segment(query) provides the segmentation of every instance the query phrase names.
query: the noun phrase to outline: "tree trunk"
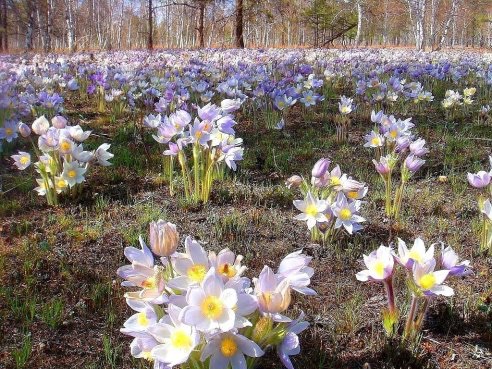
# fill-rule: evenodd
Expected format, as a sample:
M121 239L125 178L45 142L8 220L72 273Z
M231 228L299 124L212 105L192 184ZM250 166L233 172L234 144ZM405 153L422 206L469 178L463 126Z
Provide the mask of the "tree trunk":
M26 51L31 51L33 48L33 34L34 30L35 14L35 7L32 1L28 0L26 5L27 5L26 11L27 15L27 27L25 41L25 47Z
M360 41L362 29L362 20L363 12L362 7L361 0L357 0L357 15L358 19L357 24L357 31L356 35L355 40L356 45L358 46L360 45Z
M243 30L244 19L243 14L243 0L237 0L236 13L236 47L239 48L243 48L245 47Z
M148 50L153 50L153 9L152 0L148 0L148 39L147 46Z
M4 42L3 44L4 39L3 36L6 31L3 27L4 18L6 18L6 12L4 12L3 3L5 0L1 0L3 1L0 1L0 52L4 51Z
M452 0L452 4L450 14L446 22L445 27L438 45L437 50L440 50L444 44L445 41L447 37L451 23L451 22L455 22L457 6L458 0Z
M75 34L74 17L72 4L72 0L65 0L65 4L66 8L65 16L67 27L67 36L68 48L70 52L74 52L75 50Z
M202 0L199 4L199 17L198 21L197 34L199 41L199 45L200 49L205 47L204 38L204 27L205 7L205 2Z

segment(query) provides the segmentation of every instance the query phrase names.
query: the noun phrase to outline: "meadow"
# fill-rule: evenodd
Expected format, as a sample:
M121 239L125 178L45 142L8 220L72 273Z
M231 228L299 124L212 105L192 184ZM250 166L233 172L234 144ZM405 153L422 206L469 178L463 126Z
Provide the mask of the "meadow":
M319 49L209 50L107 52L66 55L0 55L0 280L0 368L247 368L309 368L429 368L484 369L492 367L492 110L492 55L469 51L419 52L393 49L329 50ZM240 317L254 324L238 323L241 307L230 308L237 318L234 327L204 328L191 317L192 294L209 284L254 302L254 309ZM174 340L159 342L160 331L147 328L149 320L166 317L166 326L184 324L191 327L188 357ZM212 358L235 358L237 347L226 347L221 335L240 336L265 351L260 360L248 356L244 365ZM206 270L181 273L179 264L194 261L188 236L193 237L208 253ZM184 362L163 362L169 353L150 348L174 344L184 356ZM217 260L226 248L233 252L231 261L221 265ZM284 315L296 319L303 312L299 333ZM170 310L182 309L177 324ZM209 345L212 359L199 355ZM140 235L149 248L141 254ZM245 286L231 288L240 279ZM185 288L177 282L188 277ZM214 313L204 315L214 323Z

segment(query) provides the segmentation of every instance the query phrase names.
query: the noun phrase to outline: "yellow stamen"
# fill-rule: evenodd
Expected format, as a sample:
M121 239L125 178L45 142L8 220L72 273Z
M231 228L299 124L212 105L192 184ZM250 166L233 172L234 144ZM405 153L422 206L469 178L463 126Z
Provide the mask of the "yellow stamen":
M230 337L227 337L222 340L220 350L221 348L221 352L225 357L229 358L235 355L237 351L237 345L234 340Z
M339 218L345 221L350 219L352 215L352 214L351 210L347 208L344 208L340 210L339 214Z
M221 301L215 296L207 296L203 301L201 305L201 309L202 313L205 317L209 319L216 320L222 315L223 309L223 305Z
M201 282L204 278L206 274L207 271L205 266L201 264L196 264L189 268L187 272L187 276L194 282Z
M419 281L420 286L425 290L428 290L432 288L436 283L436 279L433 273L428 273L421 277Z
M340 185L341 183L341 181L339 177L333 176L331 178L330 176L330 181L331 185L336 186Z
M69 151L71 148L71 144L67 141L63 141L60 145L61 150L64 151Z
M143 313L138 313L137 321L139 325L143 326L147 326L149 323L149 321L145 313L141 312Z
M381 143L381 141L379 137L373 137L371 141L372 145L377 146L379 146Z
M180 329L181 330L177 330L172 333L170 339L172 346L179 349L187 349L189 350L192 346L192 340L190 336L184 330Z
M5 131L6 135L9 136L13 134L13 130L10 128L6 128Z
M306 207L305 212L307 215L314 216L319 213L316 205L311 203Z
M74 170L69 170L67 174L68 174L68 177L73 178L75 178L77 176L77 172Z
M376 261L374 265L373 264L373 269L377 276L381 277L381 279L384 275L385 264L381 261Z
M156 288L157 284L157 281L155 277L151 277L143 281L141 285L146 289L151 289Z
M233 278L236 274L236 271L234 267L227 263L220 265L218 269L219 273L229 278Z
M347 197L351 199L357 199L358 195L358 192L356 191L350 191L349 193L348 191Z
M29 158L26 156L22 156L19 161L20 161L20 163L24 165L28 163L29 162Z
M415 250L411 250L408 255L408 257L420 263L422 262L422 255Z

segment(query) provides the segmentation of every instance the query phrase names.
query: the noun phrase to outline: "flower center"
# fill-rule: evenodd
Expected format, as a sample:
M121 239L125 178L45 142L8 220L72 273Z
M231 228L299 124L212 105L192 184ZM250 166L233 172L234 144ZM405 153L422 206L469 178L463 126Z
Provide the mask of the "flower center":
M341 112L344 113L348 113L350 112L350 108L347 106L342 106Z
M420 254L415 250L411 250L408 255L408 257L418 262L419 263L421 263L423 258L422 259L422 255Z
M220 265L218 269L219 273L229 278L231 278L235 276L236 274L236 270L230 264L226 263L221 265Z
M146 351L141 353L141 357L145 360L149 361L153 361L154 359L152 358L151 351Z
M398 133L396 130L392 130L391 132L390 130L390 135L392 138L396 138Z
M189 350L192 346L192 342L191 338L184 330L180 329L181 330L177 330L172 333L170 338L172 346L179 349L185 349Z
M347 208L344 208L340 210L339 214L339 218L345 221L350 219L352 215L352 214L351 210Z
M381 261L376 261L373 266L373 269L376 275L380 277L383 277L384 273L385 266L383 262Z
M376 146L379 146L381 142L379 137L374 137L373 139L372 137L371 143Z
M235 355L238 349L237 345L233 339L229 337L228 337L224 339L223 339L220 346L221 352L225 357L229 358Z
M71 148L71 146L69 142L65 141L63 141L60 146L61 150L64 151L69 151Z
M205 276L207 271L205 266L201 264L195 264L189 268L187 272L187 276L194 282L201 282Z
M356 191L350 191L350 193L349 191L347 195L348 197L348 198L352 199L356 199L358 196L358 192Z
M141 285L146 289L152 289L156 287L157 286L157 282L156 277L151 277L143 281Z
M222 315L223 309L223 305L221 301L215 296L207 296L203 301L201 305L201 309L202 313L205 317L209 319L216 320Z
M20 161L20 163L24 165L28 163L29 162L29 158L25 156L22 156L19 161Z
M315 216L318 212L317 206L314 204L310 204L306 207L305 212L306 214L311 216Z
M5 131L6 135L9 136L13 134L13 130L10 128L6 128Z
M330 181L331 185L336 186L340 185L341 183L341 181L339 177L333 176L331 178L330 176Z
M67 174L68 174L68 177L73 178L75 178L77 176L77 172L76 171L72 169L73 170L69 170Z
M61 179L57 181L57 187L60 188L65 188L67 185L66 181L62 179Z
M432 288L436 283L436 279L433 273L428 273L430 274L426 274L420 278L419 283L421 287L425 290L428 290Z
M139 313L138 314L137 321L139 325L143 326L147 326L149 323L149 321L145 313L143 312Z

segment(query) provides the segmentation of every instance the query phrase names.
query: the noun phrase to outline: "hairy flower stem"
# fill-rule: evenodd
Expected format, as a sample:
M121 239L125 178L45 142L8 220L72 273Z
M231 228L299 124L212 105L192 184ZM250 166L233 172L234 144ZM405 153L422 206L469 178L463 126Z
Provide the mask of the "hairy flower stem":
M169 156L168 171L169 187L170 195L173 196L174 194L173 178L174 166L174 161L172 156Z
M391 187L391 173L392 172L388 173L387 177L384 182L385 182L385 201L386 199L385 206L386 216L391 219L392 217L392 208Z
M389 278L384 281L384 285L387 296L388 308L390 313L394 314L396 311L395 303L395 299L392 276L391 278L391 275Z
M198 142L194 144L193 149L193 159L194 181L194 195L195 201L199 202L200 196L200 159L199 144Z
M415 323L415 316L417 311L418 299L415 295L412 294L412 298L411 302L410 311L409 311L405 326L403 337L404 340L408 340L414 333Z
M402 179L401 183L399 187L396 192L394 201L393 210L393 214L394 220L398 221L399 220L401 207L403 196L405 186L406 182Z
M415 331L418 332L421 330L422 324L424 319L429 305L429 300L431 300L427 297L426 296L423 304L422 309L422 310L415 323Z

